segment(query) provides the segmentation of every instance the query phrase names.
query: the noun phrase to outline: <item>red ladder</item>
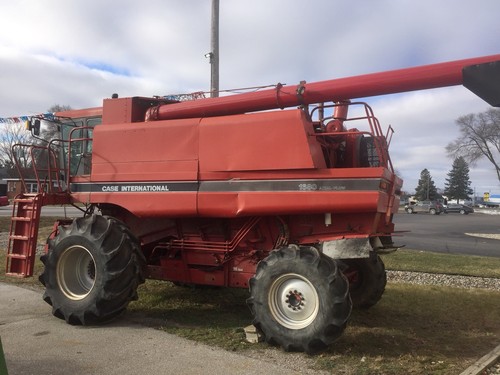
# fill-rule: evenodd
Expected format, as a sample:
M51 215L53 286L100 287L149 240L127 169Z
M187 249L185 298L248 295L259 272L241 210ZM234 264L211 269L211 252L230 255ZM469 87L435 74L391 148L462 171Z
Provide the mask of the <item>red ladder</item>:
M11 219L10 231L7 254L6 271L6 276L22 277L28 277L33 275L33 271L36 253L37 242L39 223L42 205L42 194L20 194L13 200L13 213Z

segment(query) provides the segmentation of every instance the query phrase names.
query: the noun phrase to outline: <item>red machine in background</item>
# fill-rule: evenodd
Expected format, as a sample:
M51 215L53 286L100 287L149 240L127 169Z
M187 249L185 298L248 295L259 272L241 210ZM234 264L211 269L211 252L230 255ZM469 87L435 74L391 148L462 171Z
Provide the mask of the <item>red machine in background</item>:
M379 254L397 249L390 236L394 233L393 215L398 209L402 180L395 175L388 151L392 130L384 134L369 105L350 100L377 95L463 84L493 105L499 105L500 55L479 58L294 86L278 85L272 89L224 97L183 102L160 98L105 98L102 107L57 113L52 121L59 130L59 136L43 145L15 145L14 154L29 156L29 170L19 168L20 174L32 173L38 182L38 193L19 196L15 199L6 268L9 275L23 277L32 275L41 206L52 204L71 204L85 207L80 218L57 222L41 261L46 265L40 280L46 287L44 299L52 306L53 314L71 324L92 324L107 321L124 311L130 301L137 298L137 287L146 277L188 284L250 288L249 303L257 329L270 341L288 350L315 352L328 346L344 331L353 305L367 308L377 303L385 290L386 274ZM39 118L30 123L33 133L39 133Z

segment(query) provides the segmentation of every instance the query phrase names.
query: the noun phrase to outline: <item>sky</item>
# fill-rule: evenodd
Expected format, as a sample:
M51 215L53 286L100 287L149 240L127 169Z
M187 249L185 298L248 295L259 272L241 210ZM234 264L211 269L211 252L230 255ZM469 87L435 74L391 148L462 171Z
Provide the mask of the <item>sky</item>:
M210 63L205 56L210 50L211 0L150 0L143 2L132 0L0 0L0 118L34 115L45 112L55 104L68 105L75 109L102 105L102 100L118 92L120 97L163 95L210 90ZM303 80L311 82L495 54L500 53L498 38L500 34L500 0L478 0L472 3L464 0L262 0L220 0L220 90L280 83L295 84ZM445 146L460 135L455 120L464 114L485 112L490 106L462 86L366 98L385 131L389 124L395 129L390 148L393 164L404 180L404 191L413 192L423 169L428 169L437 187L442 188L454 161L446 155ZM470 167L471 186L479 196L484 192L500 193L500 185L490 164L484 161Z

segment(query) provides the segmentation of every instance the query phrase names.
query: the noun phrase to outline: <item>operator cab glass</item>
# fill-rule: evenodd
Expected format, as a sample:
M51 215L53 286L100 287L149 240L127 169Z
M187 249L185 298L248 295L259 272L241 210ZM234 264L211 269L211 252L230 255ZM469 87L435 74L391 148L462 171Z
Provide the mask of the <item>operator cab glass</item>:
M68 169L68 154L69 156L69 172L70 176L85 175L89 175L91 171L92 153L92 148L93 128L97 125L101 124L103 118L99 117L88 117L90 118L63 119L60 125L62 142L61 153L61 165L64 169Z

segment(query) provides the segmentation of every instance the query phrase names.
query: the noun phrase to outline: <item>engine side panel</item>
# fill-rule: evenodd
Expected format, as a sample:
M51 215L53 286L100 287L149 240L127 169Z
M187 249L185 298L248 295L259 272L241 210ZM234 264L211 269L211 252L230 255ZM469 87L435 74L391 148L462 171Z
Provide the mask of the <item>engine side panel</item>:
M319 144L314 140L312 123L306 120L303 111L299 110L269 112L222 117L205 118L200 121L200 172L243 171L267 171L290 170L318 168L325 168L325 163Z

